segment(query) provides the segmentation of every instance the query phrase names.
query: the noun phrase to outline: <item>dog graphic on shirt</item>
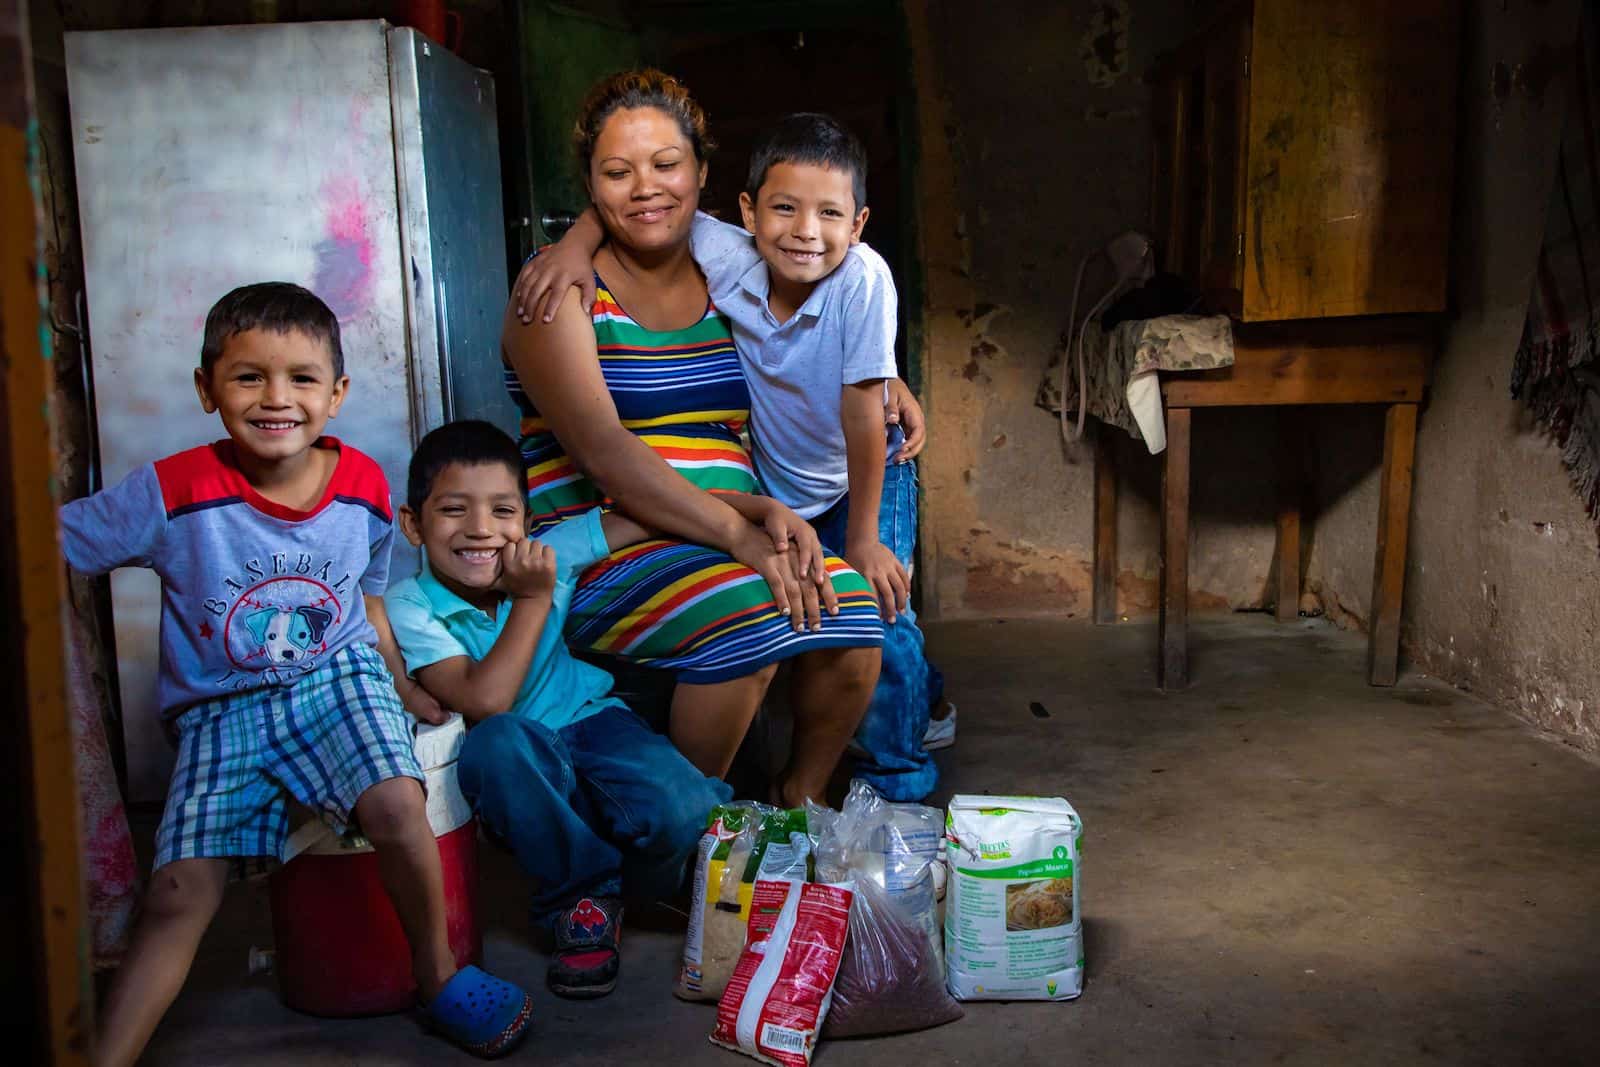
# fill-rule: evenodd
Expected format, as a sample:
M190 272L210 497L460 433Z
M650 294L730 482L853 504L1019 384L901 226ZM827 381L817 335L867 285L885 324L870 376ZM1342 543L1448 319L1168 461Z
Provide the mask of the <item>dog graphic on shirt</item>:
M306 659L320 645L323 636L334 618L334 614L326 609L307 606L290 610L281 608L261 608L245 617L244 622L253 637L265 650L267 662L274 665L294 663Z
M229 610L225 623L229 656L235 668L248 671L298 674L308 669L327 647L327 638L344 615L337 595L326 585L313 579L291 577L268 580L246 590Z

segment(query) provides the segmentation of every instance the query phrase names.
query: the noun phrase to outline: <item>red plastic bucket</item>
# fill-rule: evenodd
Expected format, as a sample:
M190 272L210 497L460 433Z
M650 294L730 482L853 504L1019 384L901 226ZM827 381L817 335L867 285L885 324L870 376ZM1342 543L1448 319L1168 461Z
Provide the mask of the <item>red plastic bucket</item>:
M376 855L370 850L302 853L278 869L269 880L275 944L274 966L283 1000L290 1008L318 1016L341 1017L395 1013L414 1006L417 994L408 942L380 879ZM482 961L482 932L477 916L477 821L473 819L437 838L443 871L449 943L458 967Z

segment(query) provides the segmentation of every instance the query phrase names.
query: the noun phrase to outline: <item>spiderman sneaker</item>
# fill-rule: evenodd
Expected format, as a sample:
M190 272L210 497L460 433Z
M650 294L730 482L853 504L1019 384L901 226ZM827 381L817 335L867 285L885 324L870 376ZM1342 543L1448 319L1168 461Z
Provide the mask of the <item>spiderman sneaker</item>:
M614 897L583 897L571 908L559 914L554 923L555 950L547 975L547 982L551 991L560 996L576 999L587 999L607 995L615 987L620 965L619 951L623 909L621 900Z

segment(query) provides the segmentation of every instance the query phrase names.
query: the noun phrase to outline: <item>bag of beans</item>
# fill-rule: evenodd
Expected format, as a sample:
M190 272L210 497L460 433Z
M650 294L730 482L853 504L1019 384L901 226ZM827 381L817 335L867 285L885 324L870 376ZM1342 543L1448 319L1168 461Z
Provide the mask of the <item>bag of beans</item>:
M940 1025L962 1017L964 1011L947 990L937 898L937 874L943 866L942 813L924 805L887 802L865 782L854 781L840 813L817 807L808 809L815 840L818 879L828 883L849 880L855 887L855 904L850 913L849 934L823 1036L848 1037L899 1033Z

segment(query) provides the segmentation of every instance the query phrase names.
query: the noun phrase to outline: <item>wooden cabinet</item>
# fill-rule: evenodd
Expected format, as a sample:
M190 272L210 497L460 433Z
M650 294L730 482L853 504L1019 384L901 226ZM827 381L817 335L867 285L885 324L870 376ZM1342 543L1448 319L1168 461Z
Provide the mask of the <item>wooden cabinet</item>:
M1235 364L1215 371L1162 377L1167 445L1164 455L1158 680L1164 688L1181 688L1189 681L1186 631L1191 422L1196 409L1277 405L1283 428L1275 581L1279 619L1298 616L1302 532L1298 453L1305 444L1295 409L1303 405L1382 404L1386 414L1370 617L1368 677L1376 685L1395 684L1416 426L1434 352L1434 314L1446 310L1459 32L1458 0L1257 0L1230 4L1155 71L1152 213L1163 265L1203 290L1209 310L1234 317ZM1096 462L1095 620L1116 619L1115 458L1103 431Z
M1199 284L1213 308L1247 322L1444 311L1446 299L1459 27L1458 2L1448 0L1255 0L1226 7L1202 32L1157 67L1152 209L1165 267Z

